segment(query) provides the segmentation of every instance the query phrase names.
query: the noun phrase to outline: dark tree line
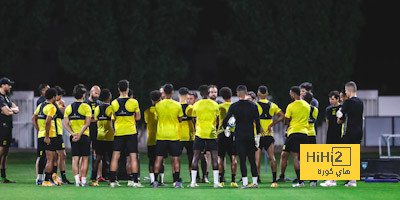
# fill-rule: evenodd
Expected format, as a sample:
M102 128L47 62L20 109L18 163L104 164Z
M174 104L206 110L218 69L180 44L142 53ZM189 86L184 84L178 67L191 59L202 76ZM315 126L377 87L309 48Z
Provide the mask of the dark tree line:
M315 95L321 101L321 108L327 105L327 94L330 90L342 88L343 84L348 81L355 62L356 44L363 21L360 9L360 1L330 0L294 1L290 0L272 1L259 0L239 1L223 0L215 1L224 8L224 16L214 16L216 21L223 17L224 28L211 28L212 37L202 51L213 55L210 61L216 68L197 65L193 63L198 52L199 36L203 31L199 24L204 16L198 14L205 10L201 1L195 0L122 0L109 1L87 0L83 1L63 0L58 1L44 0L0 0L0 75L12 77L18 82L25 83L22 89L35 89L37 82L66 82L67 92L73 87L72 83L82 82L90 86L95 83L116 91L116 82L122 78L130 81L136 97L141 102L142 110L149 105L148 93L166 82L176 83L177 87L186 85L195 90L199 83L213 83L219 86L229 86L233 89L239 84L247 84L250 89L255 90L259 84L268 85L274 100L284 109L289 101L288 92L290 86L306 81L313 82ZM28 75L46 74L64 74L64 77L52 78L41 77L40 81L33 77L29 80ZM46 64L48 57L51 57L51 64ZM191 80L195 71L197 80ZM42 65L48 67L41 70ZM199 67L205 70L194 69Z

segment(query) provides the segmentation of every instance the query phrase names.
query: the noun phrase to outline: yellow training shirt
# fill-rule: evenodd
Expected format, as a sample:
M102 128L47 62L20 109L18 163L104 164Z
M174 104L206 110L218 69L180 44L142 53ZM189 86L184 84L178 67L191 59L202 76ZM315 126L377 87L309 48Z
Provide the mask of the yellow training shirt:
M313 106L312 107L311 109L313 109L312 114L312 116L310 112L309 124L308 129L308 136L316 136L315 123L316 119L317 121L318 113L319 113L318 108L317 108Z
M192 118L193 112L193 106L186 103L181 103L181 105L183 113L182 121L180 124L180 141L194 141L194 126Z
M307 134L308 132L308 125L309 125L308 121L310 114L310 106L306 101L302 100L295 100L294 102L290 103L287 107L285 115L286 118L291 118L291 119L288 130L287 129L287 134L288 138L292 133L300 133Z
M46 126L46 120L47 116L54 118L57 110L56 107L52 104L46 101L37 106L37 109L36 109L34 114L38 116L38 123L39 127L38 138L46 137L45 136L46 132L45 128ZM51 125L49 133L49 137L57 137L56 129L55 125L55 121L53 118L51 121Z
M112 127L112 109L110 105L105 103L95 108L94 115L95 120L97 120L97 125L98 131L97 140L104 141L114 141L114 131Z
M210 99L201 99L193 105L193 116L196 117L196 136L203 139L216 139L217 137L216 130L217 116L219 116L219 108L218 104L214 101Z
M151 107L145 110L144 113L144 118L145 122L147 125L147 146L152 146L156 145L156 141L157 125L157 121L155 117L155 106L151 106Z
M272 117L281 111L281 110L276 104L265 99L260 99L258 103L257 104L260 111L261 108L260 120L260 124L263 129L265 132L265 136L273 136L273 132L268 132L268 126L273 122ZM268 109L269 107L269 111Z
M121 97L112 101L111 106L116 118L115 123L115 136L131 135L136 134L137 134L135 116L134 114L137 112L140 112L139 105L138 101L136 99L125 97Z
M173 141L178 140L180 139L179 130L179 122L178 117L182 117L183 113L181 105L177 102L171 99L164 99L156 104L155 109L155 114L158 121L157 126L157 130L156 139L159 140L169 140Z
M85 118L88 117L92 117L92 112L91 108L88 104L84 103L81 101L77 101L72 104L68 105L64 113L64 118L67 117L69 118L71 128L74 133L79 133L84 125L85 123ZM89 128L87 128L84 132L83 134L89 136Z

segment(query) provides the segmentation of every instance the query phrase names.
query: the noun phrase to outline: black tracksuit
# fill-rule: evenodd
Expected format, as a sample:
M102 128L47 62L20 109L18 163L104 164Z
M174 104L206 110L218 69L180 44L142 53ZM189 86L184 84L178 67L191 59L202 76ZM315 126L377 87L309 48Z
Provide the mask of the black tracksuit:
M233 116L235 117L236 123L234 136L236 149L240 160L240 166L242 177L247 177L246 157L248 157L250 164L253 178L258 176L255 160L255 152L256 150L254 138L254 123L256 126L257 133L260 133L260 121L259 117L258 106L254 103L248 100L240 100L237 102L233 103L230 107L224 120L223 121L222 126L225 128L227 125L229 119Z

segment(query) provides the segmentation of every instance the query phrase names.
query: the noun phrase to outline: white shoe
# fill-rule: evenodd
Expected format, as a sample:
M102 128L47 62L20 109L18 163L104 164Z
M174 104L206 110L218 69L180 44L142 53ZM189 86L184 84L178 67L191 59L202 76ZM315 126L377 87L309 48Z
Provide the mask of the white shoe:
M223 188L223 186L219 183L214 183L214 186L212 187L217 188Z
M204 183L210 184L208 183L210 183L207 177L204 178Z
M319 182L310 182L310 187L317 187L317 183Z
M144 186L139 182L137 183L133 183L132 187L137 188L143 188Z
M134 186L134 182L132 180L128 180L127 187L133 187Z
M328 180L320 184L320 186L325 187L336 187L337 185L336 186L336 181L335 181Z
M305 187L304 182L300 183L297 183L292 185L292 187L304 187L304 185Z
M195 183L192 183L186 187L189 187L194 188L199 186Z
M108 185L112 188L114 188L114 187L118 186L116 182L110 182L110 185Z
M346 183L345 182L344 186L349 187L357 187L356 181L350 181Z

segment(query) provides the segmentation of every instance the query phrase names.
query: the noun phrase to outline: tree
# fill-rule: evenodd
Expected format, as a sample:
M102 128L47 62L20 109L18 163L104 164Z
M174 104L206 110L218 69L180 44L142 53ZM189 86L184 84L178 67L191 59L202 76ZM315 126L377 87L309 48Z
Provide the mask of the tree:
M164 83L168 81L172 82L184 78L187 71L187 65L180 48L195 32L197 11L192 6L190 1L134 0L106 1L87 0L83 1L66 1L66 14L70 20L72 36L66 39L65 44L59 51L60 64L68 71L79 77L112 89L116 89L116 83L121 79L129 80L135 96L142 105L149 105L148 93L153 89L157 89Z
M241 74L251 87L255 88L259 85L264 84L268 86L275 101L284 108L290 100L288 95L289 89L292 85L298 85L305 81L313 83L315 96L320 99L322 106L326 105L325 100L330 90L342 88L344 83L349 79L355 60L356 43L358 38L363 20L360 9L360 1L331 0L321 1L293 1L289 0L275 1L255 0L251 1L229 1L232 9L230 24L230 29L223 33L215 32L219 56L231 60L228 67Z

